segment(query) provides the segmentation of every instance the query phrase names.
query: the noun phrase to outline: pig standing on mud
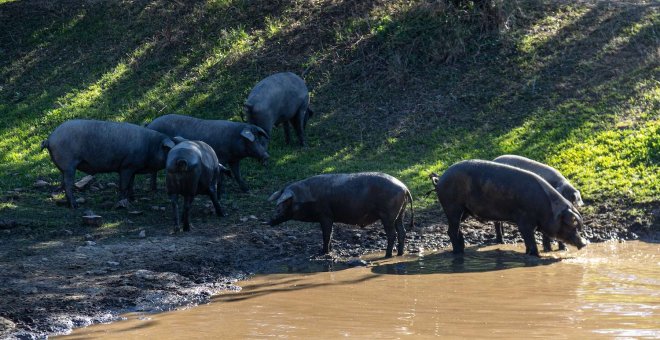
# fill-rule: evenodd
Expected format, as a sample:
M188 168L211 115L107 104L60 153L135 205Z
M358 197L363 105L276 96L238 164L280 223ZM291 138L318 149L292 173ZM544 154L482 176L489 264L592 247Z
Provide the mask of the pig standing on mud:
M58 126L47 139L42 142L41 147L47 149L53 162L62 173L62 180L68 202L73 209L77 207L73 192L74 177L76 169L91 174L113 172L118 172L120 179L120 195L123 200L132 195L132 190L135 174L150 173L164 168L168 151L176 145L167 135L133 124L101 121L95 120L69 120Z
M212 147L221 163L228 165L234 178L244 192L248 191L248 186L241 178L239 166L240 160L247 157L255 158L265 164L269 157L267 150L269 138L267 133L259 127L250 124L220 120L206 120L182 115L168 114L157 118L149 124L147 128L161 132L171 137L179 136L186 139L203 141ZM155 190L156 182L155 172L152 178L152 190ZM223 181L221 177L219 183Z
M215 153L209 145L201 141L188 141L179 137L173 137L178 144L169 152L166 163L166 181L167 191L172 203L175 225L174 231L178 233L180 224L178 205L178 194L182 195L184 200L183 219L183 231L189 231L191 226L189 216L190 208L196 194L205 194L209 195L217 215L222 216L226 215L218 202L217 193L217 183L222 173L228 171L223 165L219 163Z
M303 80L291 72L275 73L257 83L250 93L244 105L244 109L249 123L259 126L270 136L274 125L282 124L285 132L285 143L290 144L290 132L289 123L293 126L301 146L305 145L304 131L308 118L314 114L309 107L309 92Z
M529 171L538 175L559 192L565 198L575 206L582 206L583 203L580 192L572 186L570 182L557 170L545 164L521 156L513 155L503 155L492 160L498 163L505 164ZM495 228L498 242L503 243L502 235L503 231L503 222L495 222ZM543 247L544 251L551 251L551 239L544 234L543 237ZM565 245L559 241L559 249L564 251Z
M464 241L462 233L459 228L460 222L469 216L496 221L506 221L516 223L524 240L527 255L539 256L533 232L537 229L550 237L559 239L580 249L588 243L578 232L583 226L582 217L569 201L564 198L542 178L531 172L510 166L489 161L475 160L460 161L451 166L440 176L434 173L430 175L439 201L442 206L448 221L448 231L454 253L459 254L464 252Z
M411 213L410 230L415 220L412 209L412 197L409 190L401 181L387 174L374 172L366 173L342 174L327 174L314 176L288 185L270 196L269 201L277 200L276 214L270 219L269 224L273 226L292 219L307 222L319 222L322 230L323 238L323 254L330 253L333 223L337 222L362 226L369 225L380 219L387 235L387 244L386 257L391 257L395 238L398 238L397 254L402 255L404 250L405 232L403 225L403 217L406 203L410 204Z

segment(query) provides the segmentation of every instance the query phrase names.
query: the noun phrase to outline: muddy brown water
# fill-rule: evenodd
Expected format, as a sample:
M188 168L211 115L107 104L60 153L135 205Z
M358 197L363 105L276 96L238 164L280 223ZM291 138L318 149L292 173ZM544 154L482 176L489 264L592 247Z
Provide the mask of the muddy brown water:
M455 257L446 252L407 256L386 260L368 256L369 266L323 272L260 275L241 283L242 291L225 293L215 297L212 303L188 309L159 314L129 314L124 321L75 330L67 339L100 338L112 339L165 338L258 338L267 337L290 338L391 338L460 337L519 338L538 337L581 338L660 338L660 244L636 242L592 244L580 251L573 250L546 254L539 260L522 255L522 247L513 245L468 249L463 257Z

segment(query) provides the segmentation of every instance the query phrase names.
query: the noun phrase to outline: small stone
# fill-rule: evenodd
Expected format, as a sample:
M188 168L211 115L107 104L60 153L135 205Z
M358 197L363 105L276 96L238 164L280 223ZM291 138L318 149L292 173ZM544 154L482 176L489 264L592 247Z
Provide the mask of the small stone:
M106 263L111 266L118 266L120 263L116 261L107 261Z
M137 216L138 215L142 215L143 213L144 212L139 210L135 210L133 211L129 211L128 214Z
M88 176L85 176L80 180L74 184L75 187L80 190L82 190L95 178L91 175L86 175Z
M160 209L160 207L158 206L151 206L151 210L155 211L159 211Z
M87 240L93 240L94 238L91 234L87 234L83 237Z
M65 229L64 228L63 233L70 236L71 235L73 235L73 232L71 230Z
M96 244L96 242L92 241L87 241L85 242L86 246L95 246Z
M17 193L18 193L24 190L25 189L18 187L20 188L14 188L13 191Z
M128 199L122 199L115 204L113 208L116 209L122 208L125 209L129 209L131 205L130 204Z
M367 266L368 264L367 262L361 259L357 258L353 258L347 261L347 265L352 266L350 267L363 266Z
M250 219L257 220L258 218L254 215L250 215L249 217Z
M100 191L100 188L98 186L92 185L90 188L90 190L96 192Z
M98 226L97 227L102 225L102 217L98 215L87 215L82 217L84 223L88 225L94 226Z
M75 200L76 202L76 203L80 204L84 204L86 201L86 199L82 197L80 197Z
M107 187L112 188L116 188L118 187L116 183L112 182L108 182L106 185Z
M164 207L160 207L161 212L162 211L165 211L167 209Z
M41 188L49 186L49 183L43 180L37 180L33 185L33 187L37 188Z
M139 234L140 239L141 238L145 238L146 237L146 233L145 230L141 230Z
M240 221L243 222L247 222L248 220L248 218L247 217L244 217L240 218Z

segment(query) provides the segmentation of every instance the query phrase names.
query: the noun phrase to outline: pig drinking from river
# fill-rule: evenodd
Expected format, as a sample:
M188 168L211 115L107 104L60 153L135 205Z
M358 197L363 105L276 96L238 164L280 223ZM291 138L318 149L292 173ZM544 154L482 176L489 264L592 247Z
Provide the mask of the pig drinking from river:
M448 231L454 253L459 254L464 252L464 239L459 227L461 221L471 215L478 218L499 221L509 221L517 224L525 243L527 255L539 256L533 232L537 229L547 236L561 240L580 249L588 243L578 232L583 226L582 217L569 201L563 197L543 179L534 173L511 166L483 160L468 160L459 162L449 167L441 177L434 173L430 177L435 187L436 194L448 220Z
M275 200L277 205L275 214L268 223L273 226L292 219L307 222L319 222L322 230L323 238L323 253L328 254L332 248L330 244L332 233L333 223L337 222L362 226L369 225L380 219L387 235L387 244L386 257L391 257L395 238L398 238L397 254L402 255L404 250L405 232L403 225L403 217L406 203L410 204L411 214L410 229L415 221L412 209L412 197L409 190L401 181L387 174L374 172L366 173L340 174L327 174L314 176L291 184L271 195L270 201Z
M222 173L228 171L223 165L219 163L215 153L209 145L201 141L190 141L177 137L173 137L178 143L168 154L166 165L166 181L167 191L172 203L175 225L174 231L178 233L180 223L178 207L178 194L182 195L184 200L183 215L183 231L190 231L190 210L195 194L205 194L209 195L217 215L221 217L225 215L218 201L217 194L217 183Z
M248 191L248 186L241 178L239 166L240 160L247 157L255 158L265 164L269 157L267 150L269 139L268 134L261 128L250 124L220 120L206 120L182 115L168 114L157 118L146 127L163 133L172 137L179 136L186 139L203 141L212 147L221 163L228 165L234 178L244 192ZM152 189L155 190L156 178L154 173L152 177Z
M286 144L290 144L290 132L289 123L293 126L301 146L305 145L304 131L308 118L314 114L309 107L309 92L303 80L292 72L284 72L271 75L257 83L250 93L244 105L244 109L249 123L256 125L264 129L270 137L273 126L283 124Z
M42 144L42 148L48 149L52 161L62 173L63 184L68 202L73 209L77 207L73 192L74 177L76 169L91 174L99 173L118 172L120 179L120 193L122 200L131 196L135 173L150 173L164 168L168 151L176 145L167 135L133 124L101 121L95 120L75 120L67 121L58 126Z
M492 160L498 163L505 164L529 171L538 175L559 192L565 198L575 206L582 206L583 203L580 192L572 186L570 182L557 170L545 164L521 156L513 155L503 155ZM495 226L498 242L503 243L502 235L503 231L503 222L496 222ZM551 251L551 241L549 237L543 234L543 247L544 251ZM565 245L559 241L559 250L565 249Z

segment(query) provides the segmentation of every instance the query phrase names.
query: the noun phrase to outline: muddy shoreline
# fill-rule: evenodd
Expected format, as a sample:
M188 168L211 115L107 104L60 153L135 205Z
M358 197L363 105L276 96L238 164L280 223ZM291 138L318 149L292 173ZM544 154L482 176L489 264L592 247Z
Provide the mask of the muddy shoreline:
M128 312L160 312L207 302L212 295L222 291L238 289L234 283L256 273L278 273L320 271L363 264L357 257L369 253L384 251L386 239L381 225L377 224L363 228L343 225L335 225L332 256L319 256L321 233L317 225L289 222L277 227L269 227L252 215L235 224L200 223L190 233L173 235L161 230L146 229L143 237L134 233L106 237L101 233L89 233L85 231L55 230L42 237L28 237L34 231L28 227L4 223L0 229L0 281L5 283L0 287L0 338L32 339L67 333L73 328L117 320L120 314ZM617 219L618 214L611 209L605 208L585 218L590 242L639 239L660 243L655 207L646 221ZM450 249L444 216L439 213L416 215L416 229L408 234L407 253ZM463 226L466 243L477 246L495 244L494 224L469 219ZM505 242L523 242L514 227L505 227Z

